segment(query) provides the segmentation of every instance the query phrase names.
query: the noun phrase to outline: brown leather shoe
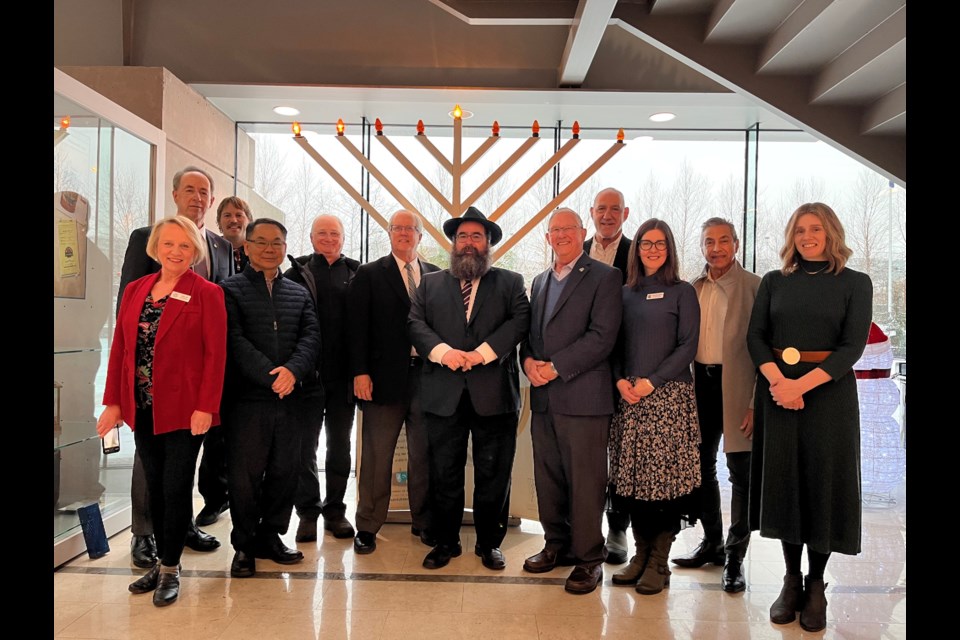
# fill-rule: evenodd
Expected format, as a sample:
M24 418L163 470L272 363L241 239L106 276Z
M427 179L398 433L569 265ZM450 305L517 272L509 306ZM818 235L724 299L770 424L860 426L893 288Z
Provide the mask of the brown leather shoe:
M576 564L576 560L565 553L558 553L552 549L545 547L542 551L526 559L523 565L524 570L531 573L542 573L551 571L557 566L572 566Z
M593 592L602 580L603 576L602 565L598 564L593 566L577 565L565 582L564 588L568 592L576 594L587 594Z
M770 621L776 624L787 624L796 620L796 612L804 608L803 574L794 575L786 574L783 580L783 586L779 595L770 608Z
M814 579L808 576L804 578L805 587L804 592L804 602L799 621L801 628L809 632L817 632L825 629L827 621L826 617L827 601L825 597L825 589L827 585L822 578Z

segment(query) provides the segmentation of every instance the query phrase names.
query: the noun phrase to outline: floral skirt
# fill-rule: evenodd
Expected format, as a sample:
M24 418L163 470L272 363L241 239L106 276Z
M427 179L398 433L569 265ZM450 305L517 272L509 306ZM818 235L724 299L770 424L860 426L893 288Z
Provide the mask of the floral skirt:
M690 494L701 484L699 447L700 437L693 383L669 381L632 406L621 398L611 424L609 441L610 463L610 481L619 496L644 501L674 500ZM632 385L637 379L630 377Z

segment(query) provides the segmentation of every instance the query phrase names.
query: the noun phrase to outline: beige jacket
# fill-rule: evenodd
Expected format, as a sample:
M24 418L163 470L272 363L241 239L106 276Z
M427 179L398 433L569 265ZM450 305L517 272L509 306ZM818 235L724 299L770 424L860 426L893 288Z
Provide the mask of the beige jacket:
M756 369L747 350L746 335L754 302L761 278L757 275L743 269L739 262L734 262L732 268L717 281L727 294L727 312L724 320L723 339L723 373L722 377L724 453L751 451L751 441L744 437L739 428L748 409L753 409ZM699 295L707 277L707 266L703 272L691 282Z

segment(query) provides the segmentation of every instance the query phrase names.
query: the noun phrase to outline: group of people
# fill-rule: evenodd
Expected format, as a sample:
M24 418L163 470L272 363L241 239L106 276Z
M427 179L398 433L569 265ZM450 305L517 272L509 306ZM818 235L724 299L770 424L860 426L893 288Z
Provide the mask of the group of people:
M228 197L217 211L223 238L197 230L214 197L211 177L191 166L173 178L178 214L131 236L99 432L125 421L135 432L141 491L150 498L134 508L134 559L150 567L130 588L135 593L152 592L159 607L177 600L183 545L212 538L198 529L231 508L234 578L255 575L255 557L291 564L304 556L281 541L296 507L296 542L316 541L319 517L334 537L352 538L356 554L373 553L389 509L394 453L402 427L406 432L411 533L430 547L422 566L436 570L460 555L468 440L473 441L475 553L487 569L502 570L521 397L519 371L530 380L534 474L545 547L522 564L532 574L572 565L564 589L575 594L591 593L603 581L602 563L626 564L611 580L651 595L669 586L671 546L684 521L703 523L703 541L691 553L672 559L678 566L724 565L721 588L733 593L746 589L742 565L752 529L782 541L786 570L783 589L770 611L773 623L799 622L808 631L825 627L824 569L831 552L860 552L859 421L853 366L864 347L870 322L872 289L868 276L844 267L850 253L837 214L821 203L803 205L790 217L781 254L783 267L761 279L738 264L739 239L732 222L712 217L701 228L704 270L691 284L681 280L674 234L663 220L646 219L630 241L621 228L630 213L619 190L599 191L590 210L596 233L590 240L580 215L567 207L553 211L546 227L554 263L533 280L528 297L521 274L492 266L492 251L503 230L474 207L442 224L451 243L449 268L442 269L418 257L423 223L414 212L399 210L389 219L390 254L362 265L342 254L344 227L334 215L320 215L310 229L314 254L294 259L285 273L286 228L278 221L253 217L244 201ZM350 440L355 402L363 412L355 531L342 502L351 465ZM716 462L721 435L732 485L731 524L724 540ZM326 499L321 499L317 450L323 425L327 430ZM206 505L192 521L192 473L203 442L198 485ZM803 544L808 547L809 570L804 581L800 566ZM156 542L155 561L141 540L153 532ZM628 561L627 528L632 529L636 552Z

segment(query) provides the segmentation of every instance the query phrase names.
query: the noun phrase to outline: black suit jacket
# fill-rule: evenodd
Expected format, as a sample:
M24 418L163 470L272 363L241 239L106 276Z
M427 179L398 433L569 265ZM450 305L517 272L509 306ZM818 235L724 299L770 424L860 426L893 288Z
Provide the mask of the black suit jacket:
M407 335L406 325L411 303L405 282L393 255L389 254L379 259L360 266L348 288L347 301L351 376L370 375L373 382L372 402L379 404L394 404L404 401L407 391L407 377L410 373L410 359L411 343ZM420 260L421 282L426 275L439 270L438 266Z
M519 367L516 348L529 329L530 307L521 274L493 267L479 281L469 324L465 315L459 280L447 270L427 275L422 280L411 307L408 325L411 341L425 359L434 348L443 342L455 349L471 351L486 342L498 357L494 362L473 367L469 372L455 371L436 363L425 360L422 373L421 410L441 416L451 416L456 410L464 389L468 390L473 407L478 415L489 416L518 411L520 407L519 384Z
M552 267L537 276L533 282L531 300L532 313L530 331L521 348L521 361L528 357L553 363L560 376L543 387L531 387L531 407L533 411L582 416L613 414L614 406L612 393L613 383L608 358L616 343L622 315L622 300L620 274L614 269L583 254L574 265L550 317L544 318L548 286L557 286L552 280Z
M160 264L147 255L146 249L152 226L146 226L134 230L130 235L121 270L121 275L117 298L117 310L119 310L125 288L131 282L149 274L159 272ZM234 274L234 264L231 243L208 229L203 229L207 242L207 247L211 262L211 268L208 280L216 284Z
M618 244L613 266L621 271L621 284L625 283L627 273L627 269L630 251L631 240L627 238L624 234L621 234L621 238ZM584 243L584 252L589 256L594 238L591 238Z

